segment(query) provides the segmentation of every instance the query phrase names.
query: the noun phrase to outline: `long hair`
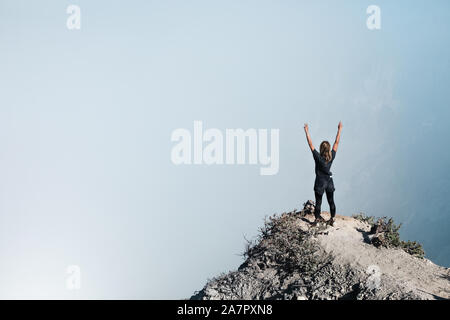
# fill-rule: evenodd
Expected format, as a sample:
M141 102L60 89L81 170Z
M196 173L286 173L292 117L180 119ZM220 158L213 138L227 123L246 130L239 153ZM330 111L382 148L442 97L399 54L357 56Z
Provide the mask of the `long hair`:
M323 141L320 145L320 154L321 156L325 161L327 163L332 160L331 148L330 143L327 141Z

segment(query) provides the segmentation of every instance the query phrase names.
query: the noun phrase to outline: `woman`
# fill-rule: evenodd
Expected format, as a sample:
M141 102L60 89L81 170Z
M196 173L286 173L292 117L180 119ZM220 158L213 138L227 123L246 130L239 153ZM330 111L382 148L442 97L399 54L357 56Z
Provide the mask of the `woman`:
M331 217L327 224L334 225L334 219L336 211L336 207L334 201L334 193L335 189L330 169L338 148L342 126L342 122L339 122L337 135L332 150L329 141L323 141L320 145L320 154L314 147L309 133L308 124L304 124L304 128L307 140L315 161L315 171L316 175L314 187L316 203L315 204L315 218L314 225L320 222L326 221L320 216L323 192L326 192L327 199L329 204Z

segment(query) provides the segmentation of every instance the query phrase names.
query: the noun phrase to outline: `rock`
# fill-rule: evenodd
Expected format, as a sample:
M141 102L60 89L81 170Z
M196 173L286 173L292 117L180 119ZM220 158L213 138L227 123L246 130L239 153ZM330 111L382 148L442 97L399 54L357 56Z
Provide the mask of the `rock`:
M371 243L376 247L381 247L384 243L384 235L382 234L377 234L371 238Z
M303 204L304 207L302 211L301 210L301 215L304 216L308 214L314 214L315 208L315 202L311 200L309 200Z

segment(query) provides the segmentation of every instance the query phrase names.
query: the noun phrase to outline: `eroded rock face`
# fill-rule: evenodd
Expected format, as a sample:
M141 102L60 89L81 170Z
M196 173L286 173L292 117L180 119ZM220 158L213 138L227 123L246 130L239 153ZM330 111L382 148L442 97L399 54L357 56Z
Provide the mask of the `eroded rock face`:
M369 244L364 244L364 227L369 234L370 226L361 226L360 222L351 218L338 216L334 228L325 225L311 226L313 203L307 202L308 209L297 212L284 213L279 216L272 216L267 219L258 239L248 244L245 255L246 260L238 269L210 280L201 291L195 293L190 299L295 299L299 300L318 299L429 299L442 297L429 292L422 294L409 282L397 279L395 273L390 274L384 269L382 276L377 275L375 267L374 272L368 272L366 265L371 259L378 260L376 254L388 254L388 248L382 251ZM368 257L361 262L346 260L345 247L341 253L335 247L327 245L327 239L335 240L337 236L343 236L337 232L347 232L347 227L350 239L345 245L351 247L352 241L359 242L354 248L347 248L365 256L365 250L369 250ZM444 279L440 293L449 291ZM432 271L446 273L448 278L448 269L436 266L441 269ZM401 259L418 259L410 256L400 255ZM353 251L351 260L357 260ZM356 235L361 232L360 240Z

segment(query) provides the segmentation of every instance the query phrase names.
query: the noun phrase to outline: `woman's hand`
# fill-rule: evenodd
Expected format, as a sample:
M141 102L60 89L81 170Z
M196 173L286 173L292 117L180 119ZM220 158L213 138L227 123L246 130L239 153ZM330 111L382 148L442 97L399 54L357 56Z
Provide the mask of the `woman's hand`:
M308 124L306 122L304 125L304 128L308 144L312 152L313 150L314 152L314 146L313 146L311 138L309 132Z
M333 146L333 149L336 153L337 151L340 140L340 138L341 130L343 126L341 120L338 125L338 131L337 133L335 142Z

